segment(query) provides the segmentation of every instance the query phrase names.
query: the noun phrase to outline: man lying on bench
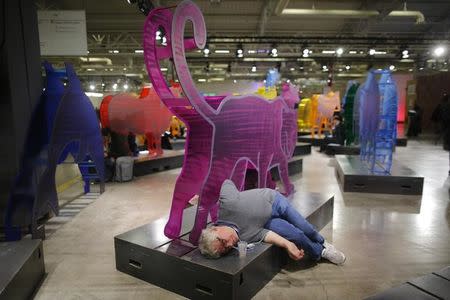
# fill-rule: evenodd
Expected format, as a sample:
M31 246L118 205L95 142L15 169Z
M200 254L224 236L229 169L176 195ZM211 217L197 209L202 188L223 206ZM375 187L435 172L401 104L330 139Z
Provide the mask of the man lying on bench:
M199 248L202 254L209 257L217 258L231 250L241 240L251 243L266 242L284 248L292 259L299 260L303 258L305 252L314 260L326 259L335 264L343 264L346 258L344 254L328 243L324 239L313 227L310 223L303 218L283 195L276 191L268 188L250 190L239 192L232 180L225 180L221 188L219 215L218 222L202 231L199 242Z

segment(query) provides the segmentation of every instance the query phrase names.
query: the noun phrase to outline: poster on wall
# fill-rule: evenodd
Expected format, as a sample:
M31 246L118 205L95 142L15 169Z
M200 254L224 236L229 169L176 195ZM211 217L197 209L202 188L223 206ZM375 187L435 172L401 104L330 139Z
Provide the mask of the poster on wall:
M84 10L38 10L38 24L41 55L45 56L62 55L87 55L87 49L86 16Z

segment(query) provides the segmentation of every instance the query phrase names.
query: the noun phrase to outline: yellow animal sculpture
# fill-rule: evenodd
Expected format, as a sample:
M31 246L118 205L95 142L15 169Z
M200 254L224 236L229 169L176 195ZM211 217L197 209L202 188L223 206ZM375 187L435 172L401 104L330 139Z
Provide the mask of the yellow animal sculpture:
M267 88L263 86L258 88L256 94L261 96L266 99L270 100L276 98L277 96L277 92L276 87L269 87Z

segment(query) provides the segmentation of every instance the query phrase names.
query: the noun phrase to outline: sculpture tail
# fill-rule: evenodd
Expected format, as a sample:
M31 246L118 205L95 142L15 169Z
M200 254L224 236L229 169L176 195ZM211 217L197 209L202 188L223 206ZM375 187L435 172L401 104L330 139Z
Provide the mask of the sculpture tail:
M174 62L178 77L184 92L189 101L196 110L206 119L210 119L214 117L216 111L207 103L205 99L198 91L195 86L187 64L185 53L184 36L185 26L187 21L191 21L193 25L194 39L196 46L200 49L204 48L206 41L206 28L203 16L199 8L193 3L191 1L185 0L177 6L173 18L171 35L172 51Z

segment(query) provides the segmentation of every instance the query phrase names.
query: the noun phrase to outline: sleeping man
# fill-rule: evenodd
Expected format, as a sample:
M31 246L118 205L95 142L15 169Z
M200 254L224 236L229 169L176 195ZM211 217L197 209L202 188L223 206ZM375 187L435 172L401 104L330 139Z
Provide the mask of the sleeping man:
M297 260L302 259L306 251L310 258L317 261L323 258L335 264L340 265L344 263L346 258L344 254L328 243L324 239L292 206L289 201L277 191L267 188L250 190L239 192L232 180L225 180L221 188L219 201L220 205L218 221L213 225L203 230L199 240L199 248L202 254L209 257L217 258L231 250L241 240L250 243L266 242L284 248L292 259Z

